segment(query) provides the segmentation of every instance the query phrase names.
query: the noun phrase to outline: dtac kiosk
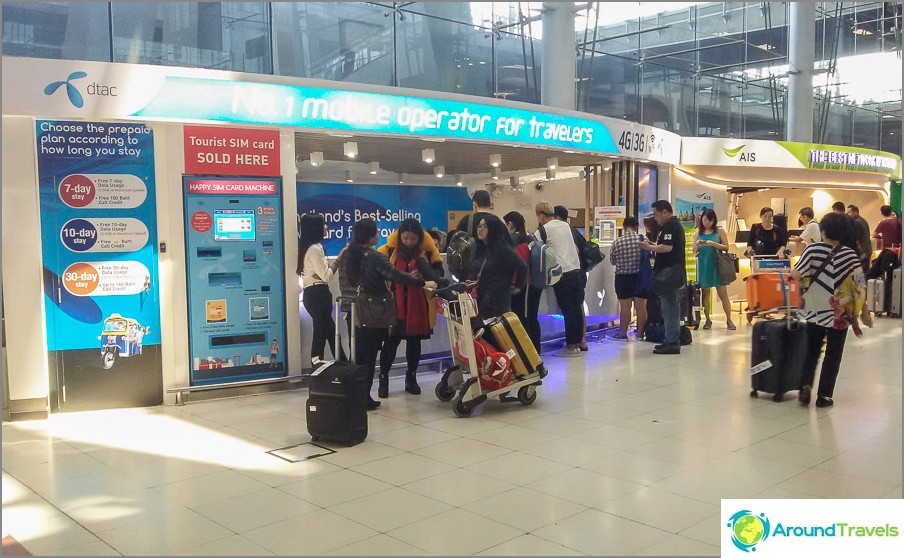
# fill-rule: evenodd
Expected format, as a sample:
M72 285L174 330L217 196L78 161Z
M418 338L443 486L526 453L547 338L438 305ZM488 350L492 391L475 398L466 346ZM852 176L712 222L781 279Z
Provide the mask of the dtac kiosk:
M184 176L183 181L191 370L190 379L192 386L286 376L287 371L283 234L281 214L281 178L235 178Z

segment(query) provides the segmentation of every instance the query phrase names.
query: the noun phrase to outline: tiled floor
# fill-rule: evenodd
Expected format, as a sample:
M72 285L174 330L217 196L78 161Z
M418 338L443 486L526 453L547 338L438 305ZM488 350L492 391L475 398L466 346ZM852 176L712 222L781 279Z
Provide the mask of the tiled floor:
M265 452L309 440L304 422L304 390L155 408L54 415L46 421L3 424L2 528L35 555L599 555L718 555L720 498L901 498L902 418L901 321L882 319L863 339L849 338L833 409L801 408L790 393L782 404L748 397L749 329L700 331L679 357L651 355L649 343L603 342L579 359L546 358L551 371L533 407L489 401L469 419L459 419L431 394L438 375L423 375L424 395L415 398L402 392L402 380L394 380L391 396L370 418L368 441L306 462L288 463Z

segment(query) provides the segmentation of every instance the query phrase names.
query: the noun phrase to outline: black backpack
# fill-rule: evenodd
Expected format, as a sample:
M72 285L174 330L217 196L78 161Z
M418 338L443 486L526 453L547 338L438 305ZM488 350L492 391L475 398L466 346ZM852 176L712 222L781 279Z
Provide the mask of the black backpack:
M469 222L468 231L455 231L449 238L447 245L447 260L450 273L458 279L465 280L470 267L476 252L476 240L473 234L474 226L474 214L469 215Z
M599 245L587 240L573 227L571 227L572 233L578 252L581 269L586 273L590 271L597 265L603 261L604 257L600 249Z

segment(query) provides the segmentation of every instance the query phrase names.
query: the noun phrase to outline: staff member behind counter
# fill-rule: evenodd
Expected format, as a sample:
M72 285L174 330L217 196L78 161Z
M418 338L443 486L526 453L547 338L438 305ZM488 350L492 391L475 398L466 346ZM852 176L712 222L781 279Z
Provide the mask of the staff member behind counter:
M755 224L751 228L749 236L747 253L752 252L756 255L775 255L780 257L784 257L784 252L787 242L786 232L773 224L774 212L770 207L763 207L760 212L761 224Z

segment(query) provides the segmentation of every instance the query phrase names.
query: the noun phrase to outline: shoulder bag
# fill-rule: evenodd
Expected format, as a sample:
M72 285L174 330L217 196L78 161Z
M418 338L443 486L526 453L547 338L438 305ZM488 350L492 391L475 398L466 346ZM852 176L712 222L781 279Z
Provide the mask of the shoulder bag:
M377 295L371 294L363 291L361 286L358 286L354 301L355 306L356 326L370 328L389 328L396 325L398 318L394 294L388 288L384 293ZM369 255L365 253L365 261Z
M736 269L737 263L737 256L721 250L714 250L714 257L719 283L726 285L733 283L737 277L737 273Z

